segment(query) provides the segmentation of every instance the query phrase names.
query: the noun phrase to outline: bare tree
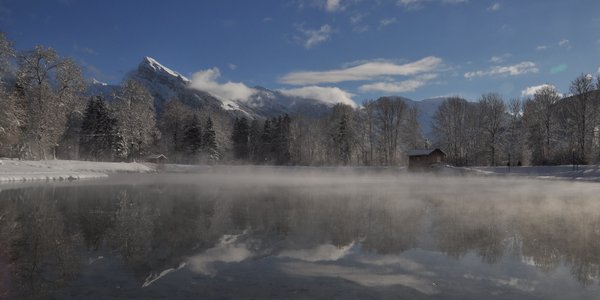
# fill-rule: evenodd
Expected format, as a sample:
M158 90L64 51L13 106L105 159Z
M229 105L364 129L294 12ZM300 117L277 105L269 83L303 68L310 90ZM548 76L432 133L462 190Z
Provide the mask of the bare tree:
M115 113L118 122L119 134L122 141L122 153L118 154L123 157L127 157L131 160L141 155L154 140L157 136L154 104L154 100L152 96L142 84L134 80L127 80L124 84L117 92L115 96L116 101L114 105Z
M523 114L523 103L521 99L517 98L512 98L509 102L507 106L508 114L508 122L507 129L504 146L505 146L505 151L510 157L513 161L517 162L521 162L523 159L523 150L524 150L522 138Z
M61 58L53 49L36 46L34 50L19 56L18 62L19 68L17 75L17 83L27 116L23 144L34 157L46 159L50 150L56 150L57 142L64 131L69 113L83 109L84 103L81 98L82 93L85 89L85 84L80 69L72 60Z
M577 153L577 157L580 163L585 163L587 160L589 151L590 143L588 142L593 132L592 121L594 118L594 111L592 101L592 92L594 88L591 75L586 74L582 74L570 83L570 91L573 96L573 104L569 106L571 120L574 124L575 132L577 143L575 151Z
M458 165L466 165L469 153L467 147L467 130L469 113L468 112L471 108L469 103L465 99L458 97L452 97L445 100L438 108L433 118L433 130L439 145L447 152L449 162Z
M496 165L496 161L497 153L501 139L502 127L504 124L506 110L506 106L501 96L495 93L489 93L481 96L479 103L482 119L482 123L485 136L485 142L488 148L489 158L488 162L492 165Z
M183 143L186 121L191 118L192 112L190 108L174 97L166 104L158 125L161 132L161 148L168 153L172 153L173 159L178 160L178 156L180 156L185 149Z
M401 126L404 115L407 109L407 106L405 102L399 98L385 97L378 99L375 103L375 119L377 120L379 127L379 137L380 159L383 165L393 165L398 163L398 152L401 134Z
M7 38L4 32L0 32L0 82L5 82L5 78L10 72L10 67L11 63L16 56L16 53L14 49L13 42Z

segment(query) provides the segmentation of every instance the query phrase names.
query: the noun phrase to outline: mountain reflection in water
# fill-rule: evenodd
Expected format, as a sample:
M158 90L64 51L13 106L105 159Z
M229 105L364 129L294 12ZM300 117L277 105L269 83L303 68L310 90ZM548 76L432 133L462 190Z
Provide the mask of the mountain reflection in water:
M507 298L590 298L599 293L600 258L600 188L594 184L519 179L403 176L374 176L327 173L278 172L265 174L250 171L227 173L132 175L113 177L105 181L59 185L47 184L0 191L0 298L147 298L151 297L188 298L374 298Z

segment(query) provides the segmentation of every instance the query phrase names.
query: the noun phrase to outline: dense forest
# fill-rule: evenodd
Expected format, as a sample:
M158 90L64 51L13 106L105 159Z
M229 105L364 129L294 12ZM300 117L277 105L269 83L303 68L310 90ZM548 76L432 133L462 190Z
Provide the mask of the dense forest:
M90 95L81 67L71 59L60 55L51 48L39 46L29 51L16 51L4 34L0 33L0 155L25 159L47 159L51 158L114 161L142 160L150 154L163 153L173 163L224 163L298 165L346 165L391 166L407 164L406 151L417 148L438 147L448 153L447 162L456 165L504 165L508 162L541 165L545 164L596 163L600 162L600 80L584 73L571 82L569 96L563 97L551 85L538 90L532 98L506 100L496 93L484 94L475 103L455 96L443 100L433 118L434 140L428 140L421 134L417 109L398 97L386 97L366 101L358 108L338 103L322 116L288 115L265 119L249 116L233 115L226 111L190 106L176 98L170 99L160 111L155 110L153 97L143 84L131 79L125 81L109 101L98 95Z

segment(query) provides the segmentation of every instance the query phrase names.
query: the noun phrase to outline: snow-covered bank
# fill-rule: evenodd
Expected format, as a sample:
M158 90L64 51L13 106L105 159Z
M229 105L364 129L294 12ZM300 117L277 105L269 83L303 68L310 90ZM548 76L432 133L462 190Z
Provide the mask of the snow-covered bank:
M27 161L7 159L0 159L0 183L7 182L47 181L72 180L98 178L107 177L109 173L119 173L123 172L138 173L145 173L154 172L155 168L151 164L133 163L95 162L85 161L59 160Z
M501 167L479 167L465 168L465 169L481 175L495 175L518 176L525 176L543 179L553 179L568 180L589 181L600 182L600 165L589 165L577 166L575 167L571 165L560 165L558 166L531 166L511 167L510 170L505 166Z

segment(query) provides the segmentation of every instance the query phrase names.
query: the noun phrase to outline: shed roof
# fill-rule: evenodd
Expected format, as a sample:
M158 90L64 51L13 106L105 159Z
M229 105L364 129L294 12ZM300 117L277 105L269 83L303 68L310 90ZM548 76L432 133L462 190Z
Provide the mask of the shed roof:
M408 156L427 156L431 154L437 150L446 155L445 152L444 152L438 148L433 148L435 149L421 149L409 150L408 152Z

